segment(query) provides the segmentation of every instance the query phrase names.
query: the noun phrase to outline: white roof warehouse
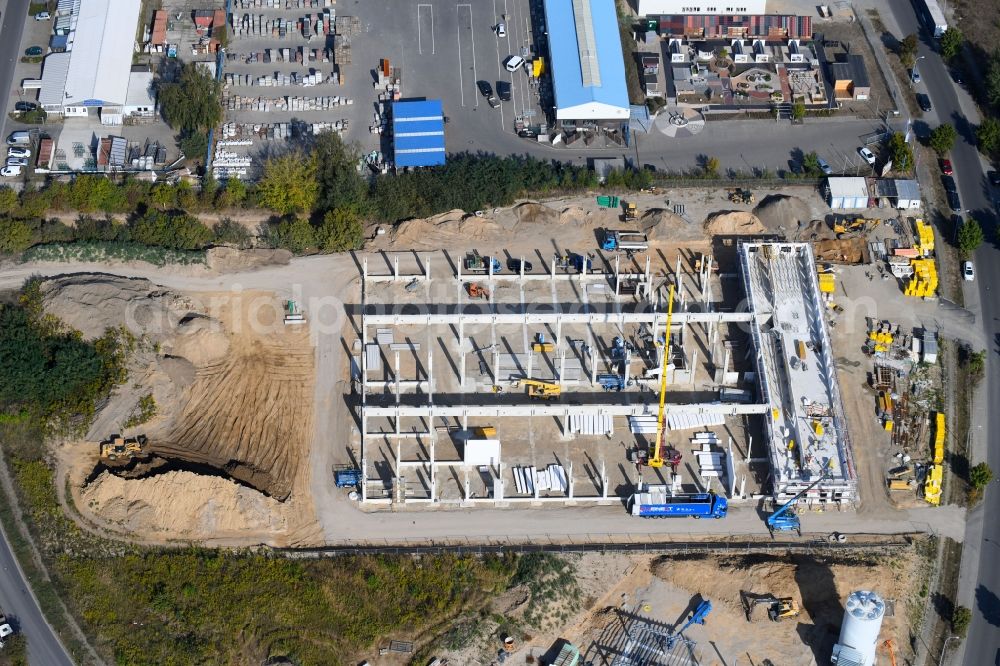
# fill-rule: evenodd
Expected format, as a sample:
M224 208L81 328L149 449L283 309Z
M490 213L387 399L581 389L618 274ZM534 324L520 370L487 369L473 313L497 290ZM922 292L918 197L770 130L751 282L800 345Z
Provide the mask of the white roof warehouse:
M77 14L73 16L66 52L49 54L44 61L39 102L47 112L68 116L88 116L90 109L100 108L102 124L117 125L122 123L122 108L127 100L130 72L141 0L81 0Z

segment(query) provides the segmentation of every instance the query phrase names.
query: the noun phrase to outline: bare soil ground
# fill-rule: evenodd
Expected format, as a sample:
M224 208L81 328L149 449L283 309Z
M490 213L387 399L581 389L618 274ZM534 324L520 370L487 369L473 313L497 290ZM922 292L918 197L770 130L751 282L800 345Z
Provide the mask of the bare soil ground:
M48 282L45 288L47 309L92 336L106 327L125 324L139 338L130 381L115 392L95 421L85 445L63 447L63 466L70 474L74 504L88 521L116 532L133 532L141 539L191 538L212 540L259 535L261 540L273 543L310 543L318 538L306 464L313 431L314 351L307 326L284 326L281 301L271 292L253 291L183 295L159 288L149 282L83 274ZM98 441L113 433L146 434L152 460L112 474L97 467ZM157 415L148 423L128 429L121 427L139 397L149 393L156 399ZM87 312L86 321L73 318Z

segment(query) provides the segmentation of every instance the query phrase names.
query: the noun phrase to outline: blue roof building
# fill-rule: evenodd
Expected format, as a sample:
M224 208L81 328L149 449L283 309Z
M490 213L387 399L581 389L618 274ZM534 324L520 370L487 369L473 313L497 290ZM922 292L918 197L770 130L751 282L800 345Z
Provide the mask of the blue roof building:
M446 159L444 129L444 119L441 100L426 100L422 101L397 101L392 104L392 119L394 150L394 160L396 168L407 167L418 167L443 165Z
M623 54L614 0L543 0L547 28L557 121L627 121L629 117L629 101L625 75Z

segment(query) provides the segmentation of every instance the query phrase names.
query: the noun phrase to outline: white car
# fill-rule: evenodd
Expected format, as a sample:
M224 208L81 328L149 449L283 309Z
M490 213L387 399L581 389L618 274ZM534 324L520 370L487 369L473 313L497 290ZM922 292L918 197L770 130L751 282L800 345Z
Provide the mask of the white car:
M515 72L521 68L525 65L525 61L522 57L514 55L509 57L505 63L505 69L510 72Z
M28 162L26 158L12 157L7 158L5 166L12 167L24 167L28 166Z
M817 158L817 163L819 167L823 174L828 175L832 175L833 171L829 164L825 160L821 158Z
M13 177L21 175L21 167L13 166L6 166L0 169L0 176L5 177Z
M43 11L35 14L34 19L37 21L43 21L48 20L52 17L48 11Z
M505 23L502 22L497 24L496 31L498 38L502 38L506 37L506 30Z
M962 264L962 273L964 281L974 281L975 278L973 262L969 261L964 261Z
M876 159L875 155L866 147L863 146L858 149L858 152L861 156L869 165L874 166Z
M30 149L22 147L9 147L7 157L26 158L31 157L31 153Z

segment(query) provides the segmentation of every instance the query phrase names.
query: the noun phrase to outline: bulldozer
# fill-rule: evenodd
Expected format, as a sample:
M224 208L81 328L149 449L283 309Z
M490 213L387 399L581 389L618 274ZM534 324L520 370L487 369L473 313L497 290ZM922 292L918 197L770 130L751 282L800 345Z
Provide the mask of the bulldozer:
M470 298L481 298L488 301L490 298L490 294L489 290L478 283L474 282L465 283L466 290Z
M755 202L755 197L751 190L743 188L735 188L737 189L730 190L728 195L729 201L733 203L752 204Z
M766 605L769 619L774 622L779 622L785 619L797 617L801 612L797 603L791 597L779 598L770 594L756 595L741 591L741 596L747 621L751 623L754 610L758 605Z
M832 223L832 229L839 239L861 235L869 233L877 227L882 221L877 219L856 218L852 220L848 219L834 220Z
M626 202L624 205L623 221L633 221L638 219L638 214L637 205L633 202Z
M102 459L113 461L120 459L130 459L134 457L143 455L145 451L146 437L142 435L132 438L127 439L119 435L115 435L105 441L101 442L100 449L100 455Z
M529 398L537 399L550 400L560 397L561 393L561 388L559 384L532 379L524 379L519 382L527 388L527 394Z

